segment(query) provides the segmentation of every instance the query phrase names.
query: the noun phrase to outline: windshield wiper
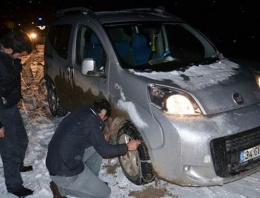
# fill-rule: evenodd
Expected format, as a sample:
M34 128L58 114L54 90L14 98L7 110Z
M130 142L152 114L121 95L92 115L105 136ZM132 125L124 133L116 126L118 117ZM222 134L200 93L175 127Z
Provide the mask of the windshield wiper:
M213 57L205 58L197 60L192 60L190 61L191 65L205 65L214 63L219 60L221 59L217 56Z

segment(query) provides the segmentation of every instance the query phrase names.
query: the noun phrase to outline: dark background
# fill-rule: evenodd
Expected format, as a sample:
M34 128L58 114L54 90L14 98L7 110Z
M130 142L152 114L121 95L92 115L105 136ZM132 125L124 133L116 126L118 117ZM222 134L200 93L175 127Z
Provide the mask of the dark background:
M44 0L10 0L5 1L1 0L0 11L0 26L1 24L0 36L12 29L23 29L27 31L37 25L47 25L55 18L57 10L64 8L75 6L81 6L97 11L150 7L154 8L162 5L166 10L173 13L195 27L206 35L224 55L224 56L249 60L260 60L260 13L258 0L237 1L231 0L198 0L194 1L190 0L162 0L152 1L142 0L136 1L130 0L117 2L120 0ZM38 20L40 16L43 20Z

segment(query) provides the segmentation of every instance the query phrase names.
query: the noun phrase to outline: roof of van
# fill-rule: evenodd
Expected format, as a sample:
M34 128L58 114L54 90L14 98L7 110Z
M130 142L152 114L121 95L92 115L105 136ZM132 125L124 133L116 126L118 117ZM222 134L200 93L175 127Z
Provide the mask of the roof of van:
M157 9L151 8L139 8L122 10L112 11L104 11L94 12L88 9L80 7L74 7L76 8L71 8L65 9L58 11L58 16L60 17L67 16L65 17L74 16L80 17L78 16L81 15L90 16L97 19L102 23L118 23L122 22L141 21L172 21L181 22L182 20L174 15L170 13L165 11L164 9L156 8Z

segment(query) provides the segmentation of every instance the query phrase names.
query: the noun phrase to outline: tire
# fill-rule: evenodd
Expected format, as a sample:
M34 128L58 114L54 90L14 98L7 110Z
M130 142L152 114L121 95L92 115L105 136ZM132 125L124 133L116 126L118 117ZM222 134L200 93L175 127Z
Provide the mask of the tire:
M141 135L139 133L132 123L127 123L120 129L117 138L117 142L118 144L127 143L131 140L134 139L138 139L142 141L142 144L139 146L137 151L129 151L126 155L117 157L119 158L120 165L124 174L128 179L128 180L137 185L141 185L152 182L155 179L154 174L147 147L142 139Z
M52 116L56 116L61 117L65 116L68 112L68 110L63 107L60 102L60 100L57 96L56 90L54 89L52 85L48 85L47 90L47 95L48 93L47 98L48 102L50 111L51 111Z

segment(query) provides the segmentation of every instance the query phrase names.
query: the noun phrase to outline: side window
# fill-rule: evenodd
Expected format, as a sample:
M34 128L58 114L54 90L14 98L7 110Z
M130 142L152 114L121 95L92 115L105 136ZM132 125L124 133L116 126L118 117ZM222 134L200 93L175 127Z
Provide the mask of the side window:
M63 26L59 26L57 31L56 38L56 42L55 49L58 54L65 59L67 59L68 53L69 37L70 39L71 26L69 25L61 25Z
M82 65L81 64L84 58L93 58L96 63L97 70L104 70L105 65L106 61L106 56L105 51L100 41L94 32L89 28L85 26L80 26L77 33L77 44L76 61L78 65Z
M53 48L55 45L55 40L57 31L57 27L55 25L54 27L50 27L48 31L48 39L50 42L50 43L52 46Z
M57 26L51 27L50 28L48 32L48 39L50 42L52 46L58 54L60 56L65 59L67 59L68 53L68 48L70 35L71 29L71 25L61 25Z

